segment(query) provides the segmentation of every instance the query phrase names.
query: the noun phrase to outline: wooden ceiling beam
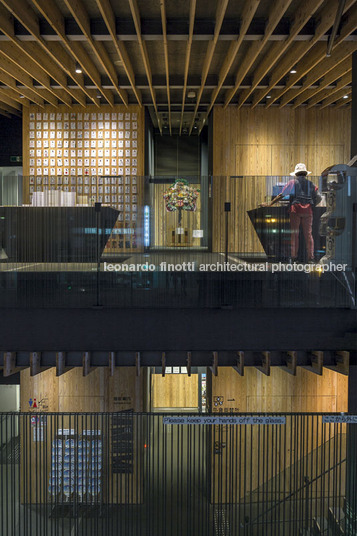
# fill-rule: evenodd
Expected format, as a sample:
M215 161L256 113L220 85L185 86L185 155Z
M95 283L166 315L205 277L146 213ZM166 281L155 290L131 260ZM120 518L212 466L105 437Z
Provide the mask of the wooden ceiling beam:
M323 375L324 356L324 352L322 351L310 351L312 352L307 352L307 356L311 361L311 365L309 365L302 368L304 368L318 375Z
M295 99L297 99L301 93L299 88L292 88L294 89L290 89L287 95L288 95L288 101L289 102L284 102L284 106L290 102L290 101L294 101L295 103ZM310 90L308 87L304 93L305 97L303 102L307 101L309 99L310 93L311 91L311 97L313 93L313 90ZM284 96L283 99L285 96L284 94Z
M187 87L188 75L191 54L193 35L196 7L196 0L191 0L190 4L189 23L189 31L187 44L186 49L185 61L184 76L184 80L182 98L182 106L180 120L179 135L181 135L182 131L185 103Z
M169 129L170 135L172 134L171 111L170 86L169 62L168 55L167 27L166 13L165 0L160 0L160 7L162 27L163 38L164 52L165 72L166 78L166 89L168 105Z
M286 53L281 59L279 63L272 72L269 79L269 83L267 87L259 90L255 91L253 99L252 108L259 104L264 97L269 94L272 94L272 91L279 82L304 55L308 49L308 45L304 42L298 42L294 44L293 48Z
M128 97L126 91L119 88L118 77L116 72L105 47L101 42L95 43L91 35L90 20L89 15L82 0L63 0L70 11L86 38L88 43L97 59L101 64L103 68L106 72L122 101L127 107L128 101ZM101 92L103 96L107 99L109 104L113 106L114 100L114 96L112 100L110 96L112 92L108 90L102 93L100 84L98 88ZM82 64L83 69L86 69L86 63ZM92 66L91 70L94 72ZM99 80L100 76L98 71Z
M5 34L3 35L8 36L9 40L13 40L15 39L15 35L14 18L12 14L7 8L0 3L0 23L1 31Z
M3 375L4 377L8 377L12 375L17 373L25 368L26 367L18 367L16 361L16 352L4 352L3 357ZM0 111L1 114L6 116L7 117L12 117L7 114L8 113Z
M20 96L22 95L26 98L20 100L22 101L27 99L44 108L44 102L42 98L39 98L37 94L27 88L17 86L15 79L2 69L0 69L0 82L6 85L10 89L15 92Z
M140 49L149 86L151 96L160 132L162 135L162 126L160 117L157 106L155 89L153 88L152 79L152 73L149 60L148 55L146 44L143 40L141 32L141 23L140 14L137 2L137 0L128 0L129 2L130 8L136 31L138 42Z
M308 108L311 104L311 107L322 99L318 96L323 93L326 88L338 80L342 76L344 76L350 72L352 68L352 62L350 56L347 59L340 63L337 67L333 69L322 78L319 83L318 87L314 88L310 94ZM302 103L304 100L304 93L299 96L298 101ZM314 99L315 95L317 97Z
M339 33L338 37L336 37L332 50L335 48L350 35L356 30L357 26L357 5L353 5L348 11L347 14L347 18L344 23Z
M107 101L112 107L114 103L114 98L113 93L109 90L102 88L101 83L101 79L100 74L96 67L94 63L89 57L82 44L82 43L74 41L66 42L66 47L71 53L75 58L82 68L88 75L91 79L99 92Z
M350 352L346 351L337 351L333 352L333 362L335 362L331 365L325 365L325 368L328 368L343 375L347 376L349 375L350 367L349 362L350 364Z
M30 355L30 377L34 376L38 374L42 371L41 362L41 353L39 352L31 352Z
M161 40L162 36L161 27L161 17L156 15L141 17L142 31L142 36L145 41ZM117 30L116 37L120 42L136 41L136 34L134 25L131 18L120 16L114 16L114 26ZM167 33L169 41L187 42L187 22L174 16L168 18ZM219 37L220 41L235 40L239 38L243 17L243 13L238 17L226 17ZM207 17L198 17L193 36L193 41L212 41L214 33L214 19ZM105 22L96 15L90 19L93 40L108 41L112 40L106 29ZM284 41L288 38L293 20L289 17L285 17L280 21L279 26L270 37L269 41ZM62 35L70 40L87 41L72 17L66 17L66 31ZM253 19L245 38L246 41L261 40L264 35L264 29L261 18ZM59 36L54 35L49 26L40 17L40 35L46 40L59 40ZM310 40L313 36L313 20L295 37L295 41ZM15 31L20 40L35 40L24 28L15 26ZM115 6L118 3L114 1L110 2ZM336 1L335 3L334 13L336 13ZM321 39L326 41L326 35ZM63 3L58 1L59 6ZM87 4L88 0L83 3Z
M0 90L1 95L2 95L8 98L13 102L14 102L18 103L19 107L21 105L25 107L29 107L31 103L29 99L25 98L21 98L19 93L13 89L8 87L1 87ZM8 103L12 105L10 102ZM1 79L1 74L0 77Z
M40 28L39 21L29 3L25 1L21 0L0 0L3 6L11 12L13 16L17 18L26 29L32 35L38 39L40 39Z
M135 363L136 373L136 377L140 377L141 375L141 356L140 352L136 352L135 355Z
M24 3L20 0L13 2L10 0L1 0L0 21L0 28L9 38L15 46L19 48L29 59L30 62L35 62L40 70L44 70L49 76L57 81L69 94L69 98L64 96L62 100L69 106L73 103L70 99L72 91L67 86L67 79L62 70L58 69L57 62L48 56L46 43L39 34L39 24L38 17L27 3L23 9ZM6 13L3 12L6 7L25 27L37 41L38 45L34 42L24 42L15 37L13 32L7 23Z
M189 130L189 134L191 134L194 126L195 120L205 85L211 64L218 40L221 29L228 4L229 0L218 0L216 12L215 17L215 23L214 36L212 41L209 41L203 66L201 76L201 83L196 99L196 103L190 126Z
M213 375L217 377L218 375L218 353L219 352L215 351L213 352L212 353L212 366L209 367Z
M162 376L163 377L165 377L166 369L166 353L164 352L162 352L161 357Z
M246 35L246 33L252 21L257 8L261 0L252 0L249 2L245 2L243 10L239 36L237 40L231 42L229 49L219 73L218 82L217 87L213 90L210 103L203 119L200 131L200 133L204 125L222 87L236 57L242 43Z
M334 21L336 9L336 5L334 0L330 0L325 7L315 32L314 38L308 43L307 43L305 52L299 59L295 58L290 67L297 66L297 72L289 76L285 88L279 91L274 100L272 98L267 106L268 108L273 104L275 100L279 98L294 85L323 59L326 57L326 43L318 42L321 37L330 29ZM346 0L344 11L345 13L356 0ZM334 51L340 43L336 42L333 48ZM280 78L287 73L285 72Z
M323 76L331 71L341 63L348 59L355 50L357 50L357 42L346 42L341 45L338 48L331 57L326 57L315 66L307 75L302 87L298 89L297 93L295 93L295 97L302 93ZM290 90L284 94L280 104L280 108L284 107L287 103L291 101L290 94Z
M78 102L83 106L87 105L85 95L90 98L97 107L101 106L95 94L87 89L84 84L84 75L75 72L77 62L81 64L84 71L85 69L73 52L71 45L72 41L69 41L65 33L65 21L64 17L54 1L55 0L32 0L33 3L58 35L62 41L63 46L57 42L48 42L41 39L40 43L47 52L58 64L78 85L84 93L83 97L77 97ZM92 63L82 47L81 61L86 61L87 59Z
M56 62L61 69L63 69L66 74L73 79L73 81L79 86L76 88L71 88L71 93L82 106L86 106L86 97L92 100L95 105L100 106L97 101L96 92L94 95L92 90L87 88L84 83L84 75L75 72L76 66L76 61L68 51L63 47L66 45L60 43L51 41L46 43L46 51ZM77 89L82 90L78 93Z
M349 105L352 101L352 94L350 94L348 98L349 99L340 99L340 102L336 103L335 108L342 108L344 106Z
M83 377L88 376L96 367L91 366L91 353L89 352L83 352L82 357L82 371Z
M91 45L96 54L99 61L111 80L116 91L125 106L129 105L128 104L128 96L127 91L120 87L118 80L118 75L112 62L109 55L107 50L102 42L92 40Z
M326 89L322 91L317 95L315 95L308 99L306 109L309 109L315 106L331 95L331 93L335 90L331 89Z
M61 351L56 353L56 376L59 377L73 368L66 365L66 352Z
M72 95L72 91L67 87L67 77L66 73L62 69L58 69L58 65L42 47L40 43L36 42L26 42L24 43L16 43L17 46L43 70L47 73L49 77L55 80L61 87L67 91L69 97L73 96Z
M294 376L296 376L297 361L297 352L295 351L288 351L282 353L284 359L286 364L286 366L281 366L281 370L282 369L286 372Z
M252 107L254 108L265 96L269 94L278 82L311 50L333 25L336 9L336 0L329 0L321 11L319 20L313 38L307 42L306 41L294 43L294 44L281 60L281 61L271 73L268 87L256 92L253 101ZM295 85L300 78L298 74L289 76L289 83L292 82L287 89ZM349 9L356 0L346 0L345 11ZM326 42L321 47L321 58L326 54ZM269 100L269 105L272 105L279 96L275 91L276 98Z
M187 354L186 364L187 366L187 373L189 377L191 377L192 361L192 352L188 351Z
M36 63L28 58L24 63L22 56L19 55L16 45L10 42L0 42L0 53L28 74L32 78L38 81L41 85L45 87L55 95L55 91L51 89L50 76L44 71L39 68ZM4 67L1 65L2 69Z
M32 91L52 105L58 107L58 101L51 92L44 88L44 89L37 88L33 83L32 77L30 76L19 67L11 61L6 57L0 55L0 62L1 68L13 77L31 91ZM0 50L1 53L1 47Z
M326 98L344 88L349 89L345 87L352 83L352 70L345 74L339 81L333 89L330 88L314 96L314 98L309 99L307 108L310 108L318 103L322 101Z
M51 93L52 93L54 97L59 98L68 106L71 106L71 98L67 95L60 98L57 90L53 89L51 85L50 76L42 69L38 66L36 62L28 57L23 62L23 57L19 55L17 46L13 43L9 42L0 42L0 53L5 56L5 57L27 73L30 77L36 80ZM2 68L5 67L1 64Z
M109 370L109 374L112 378L114 376L115 372L116 365L115 352L109 352L109 360L108 364Z
M116 29L116 21L114 13L109 0L95 0L108 30L119 58L123 65L123 67L128 78L131 86L139 105L142 106L141 92L136 88L135 81L135 74L124 44L122 41L118 41Z
M251 94L255 90L259 83L267 74L292 43L301 30L307 23L323 2L325 0L317 0L312 3L311 0L304 0L297 8L290 30L288 38L283 42L278 42L274 43L269 51L257 68L254 73L253 80L250 88L242 91L239 100L238 107L240 108Z
M235 86L227 92L224 107L225 109L231 101L238 89L242 81L264 47L276 26L291 3L292 0L277 0L271 4L271 7L264 35L261 41L252 44L245 58L239 68L236 77Z
M323 109L332 104L336 102L344 97L344 95L348 95L352 94L352 90L351 86L350 88L342 87L344 88L341 88L323 101L321 106L320 109Z
M270 107L276 100L287 92L290 88L298 83L300 79L309 73L321 60L325 55L326 43L322 42L318 42L308 53L303 56L299 63L296 64L297 73L289 76L288 81L285 86L285 87L277 91L273 97L269 101L266 107Z
M240 376L244 376L244 351L238 351L237 354L237 365L232 367L233 369L237 371Z
M261 363L261 364L256 366L257 370L258 370L267 376L270 376L271 364L271 355L270 351L265 351L260 353Z
M9 115L9 114L13 115L17 116L18 117L22 117L22 113L15 109L5 103L1 101L0 100L0 105L3 112Z

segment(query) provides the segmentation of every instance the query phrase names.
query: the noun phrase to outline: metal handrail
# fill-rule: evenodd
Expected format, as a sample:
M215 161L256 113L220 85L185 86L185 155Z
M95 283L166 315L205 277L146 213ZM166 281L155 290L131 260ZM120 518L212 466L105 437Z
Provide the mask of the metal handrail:
M332 470L346 462L348 460L345 458L338 462L333 466L323 472L311 480L310 480L305 477L304 481L305 481L304 485L297 489L292 492L283 499L282 499L272 506L265 511L258 515L249 525L254 525L257 520L276 508L286 502L290 499L308 486L309 486L328 473Z

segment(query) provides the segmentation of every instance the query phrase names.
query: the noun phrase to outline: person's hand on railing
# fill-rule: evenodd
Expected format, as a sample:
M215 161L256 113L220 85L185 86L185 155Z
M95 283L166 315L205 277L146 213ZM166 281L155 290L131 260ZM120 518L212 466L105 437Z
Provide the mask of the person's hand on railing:
M267 202L263 202L258 205L261 209L261 207L266 207L270 204Z

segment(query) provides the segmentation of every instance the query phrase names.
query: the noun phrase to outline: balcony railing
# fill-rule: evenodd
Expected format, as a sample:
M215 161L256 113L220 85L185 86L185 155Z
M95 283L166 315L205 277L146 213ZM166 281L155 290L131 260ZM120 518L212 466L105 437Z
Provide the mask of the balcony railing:
M160 536L213 536L330 534L355 535L357 530L357 512L356 431L352 416L312 414L215 414L211 415L112 413L40 413L35 409L30 413L8 414L1 428L0 474L1 478L0 533L9 536L53 536L61 534L79 536L153 534Z
M177 206L165 196L173 179L135 177L134 194L135 203L117 203L125 194L99 195L98 188L126 188L125 183L121 186L104 185L104 181L118 178L95 178L95 195L83 194L84 184L71 186L72 177L67 177L67 191L53 189L49 182L37 185L36 178L26 177L25 181L35 206L0 206L0 307L200 307L356 307L356 242L355 181L338 193L340 201L332 216L324 220L325 205L314 208L313 230L315 263L308 263L302 232L299 241L298 260L290 261L292 236L288 211L288 199L278 206L258 208L259 203L270 200L288 177L203 177L186 179L185 187L192 189L197 197L184 209ZM318 185L320 179L316 177L311 180ZM81 188L81 195L77 194L76 188Z

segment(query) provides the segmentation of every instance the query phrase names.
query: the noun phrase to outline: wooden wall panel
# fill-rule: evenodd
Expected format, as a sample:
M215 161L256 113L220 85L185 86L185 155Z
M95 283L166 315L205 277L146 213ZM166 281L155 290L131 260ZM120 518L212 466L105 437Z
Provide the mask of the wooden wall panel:
M342 412L347 411L347 397L348 381L347 377L325 368L322 376L314 374L303 368L298 367L296 376L289 375L279 367L272 367L270 377L266 376L253 367L245 367L244 376L241 376L228 367L220 367L218 376L212 378L212 396L224 396L223 411L229 408L241 412L320 412ZM213 411L218 410L213 405Z
M47 460L46 467L51 467L51 443L58 427L65 428L74 428L80 434L83 428L95 428L107 430L106 440L111 441L110 430L112 416L100 416L101 412L139 411L143 410L144 373L137 378L135 367L117 367L113 376L109 376L109 368L103 367L94 368L87 376L83 377L83 367L75 367L59 377L56 376L56 368L51 368L31 378L29 369L21 370L20 383L21 411L30 411L29 399L36 400L38 404L37 409L31 409L32 414L39 412L98 413L98 419L88 416L88 420L76 416L66 415L58 420L49 415L44 434L44 440L36 442L33 438L33 428L27 419L20 422L21 444L27 447L21 449L22 454L21 463L25 462L24 456L26 456L26 466L31 468L31 478L22 479L21 490L22 502L31 503L41 500L45 502L50 500L47 491L49 475L43 471L43 464L38 460ZM141 430L134 416L133 433L133 472L129 474L111 474L109 460L109 488L102 491L109 492L108 501L116 503L137 503L142 501L141 452L143 442L140 435ZM39 489L40 475L42 475L41 486Z
M135 367L116 367L113 377L109 375L109 369L105 367L97 367L84 377L82 367L76 367L56 378L56 368L51 368L33 377L30 377L30 369L24 369L21 373L20 397L21 411L27 412L30 408L28 400L36 398L38 403L43 399L46 405L43 411L54 412L96 412L132 410L143 411L143 400L142 391L144 387L144 373L137 379ZM36 408L39 412L43 407L43 403ZM140 405L136 405L136 398L140 398Z
M217 377L212 376L212 395L213 411L229 411L262 413L267 412L295 413L312 412L347 412L347 398L348 378L328 369L323 369L323 375L319 376L298 366L296 377L290 375L278 367L272 367L270 377L266 376L253 367L246 367L243 378L228 367L220 367ZM212 502L230 502L239 500L239 490L253 491L280 473L294 461L300 459L302 452L302 443L293 444L286 457L280 454L277 436L272 427L264 427L260 433L266 436L265 451L261 442L261 451L256 447L258 443L258 429L253 426L251 430L245 430L239 426L235 431L226 426L215 426L211 434L215 445L226 445L220 451L219 455L213 450L212 483ZM328 429L323 432L321 426L319 430L304 430L304 444L308 452L332 438L333 430ZM276 452L275 462L268 467L263 479L259 472L259 463ZM244 435L245 449L240 458L235 456L236 446ZM232 488L226 478L226 474L233 475L238 483ZM295 430L289 429L287 424L281 431L288 439ZM245 468L252 466L252 473L244 482ZM218 407L214 406L214 399L218 396L224 403ZM288 471L285 478L289 478ZM341 427L341 433L345 432Z
M255 207L265 199L266 192L262 182L262 189L255 189L254 181L270 176L287 176L294 168L296 163L304 161L314 177L318 177L323 170L330 165L340 163L347 163L350 159L351 110L328 108L321 110L300 108L296 110L258 107L254 109L229 107L225 110L218 105L213 111L213 175L216 177L213 182L213 251L224 251L224 201L231 201L233 212L229 215L230 221L229 251L250 253L263 251L252 227L246 216L246 211ZM240 179L229 179L235 176L245 176L247 194L241 192L239 187L231 183Z
M152 374L151 403L152 408L198 408L198 375L193 373L191 377L187 375L181 374L168 374L164 377L158 374Z
M29 404L30 399L36 399L37 411L57 412L58 408L59 400L58 401L59 389L58 380L55 374L55 368L50 368L33 377L30 376L30 369L28 368L20 371L20 411L25 412L29 411L32 409Z
M99 367L90 372L88 376L83 377L83 371L81 367L75 367L59 377L58 378L59 391L58 412L101 412L106 411L108 406L107 397L108 370L103 367Z
M108 411L112 412L132 410L136 412L140 412L144 411L143 400L144 382L145 374L143 369L139 377L136 376L136 371L134 367L117 367L114 372L114 376L109 376L108 387Z
M245 144L236 144L235 149L236 163L236 167L234 175L266 175L268 170L272 170L272 146L267 144L253 144L249 145Z

